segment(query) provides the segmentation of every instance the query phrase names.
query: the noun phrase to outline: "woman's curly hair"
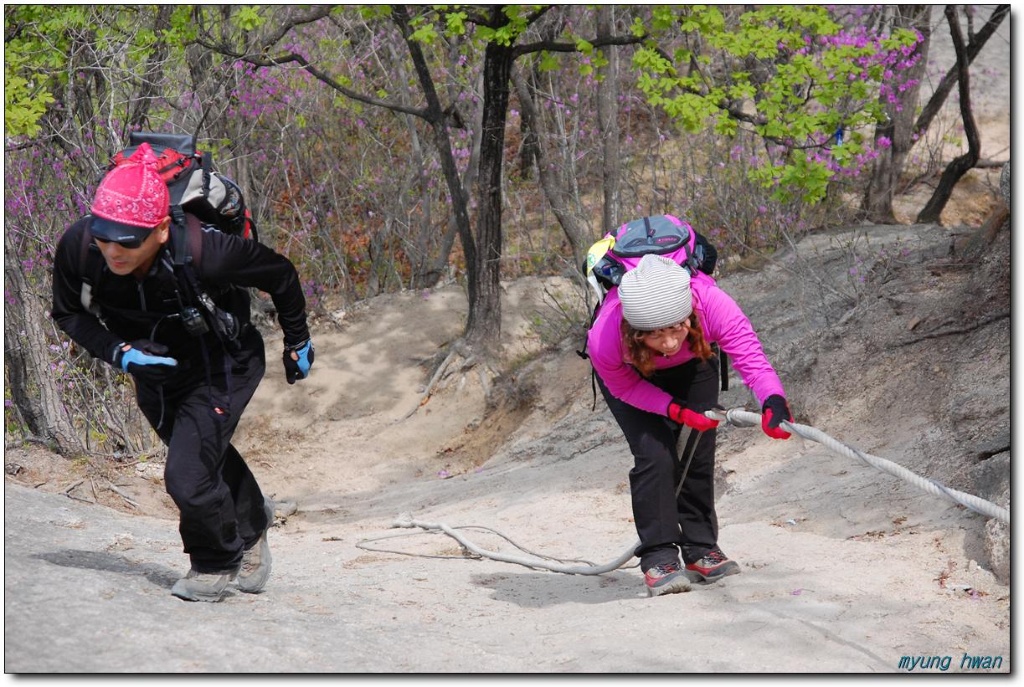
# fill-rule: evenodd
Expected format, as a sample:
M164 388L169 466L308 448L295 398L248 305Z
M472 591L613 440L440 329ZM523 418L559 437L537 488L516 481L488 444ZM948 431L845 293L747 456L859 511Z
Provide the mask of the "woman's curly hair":
M643 342L643 337L647 332L633 328L624 317L621 322L621 330L623 341L632 363L644 378L648 378L655 372L654 351ZM687 344L696 357L702 360L707 360L713 356L713 352L705 337L695 309L689 317L690 325L686 339Z

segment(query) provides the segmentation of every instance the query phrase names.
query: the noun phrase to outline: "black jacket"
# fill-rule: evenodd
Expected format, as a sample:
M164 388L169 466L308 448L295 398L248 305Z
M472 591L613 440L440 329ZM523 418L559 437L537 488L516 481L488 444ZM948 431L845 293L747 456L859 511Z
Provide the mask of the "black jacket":
M117 343L147 339L169 346L169 355L181 361L199 362L203 350L223 350L223 345L212 330L203 336L206 347L197 345L197 338L185 331L179 316L183 305L201 308L180 276L175 274L170 259L174 235L163 247L147 276L140 281L131 275L121 276L111 274L93 240L83 251L83 241L90 218L86 216L67 229L58 244L54 260L52 317L63 331L97 358L112 364ZM250 300L246 287L254 287L269 294L275 305L286 345L302 343L309 338L305 309L305 300L297 271L288 259L258 242L212 230L202 230L200 258L192 266L196 278L218 307L233 314L245 328L251 327ZM81 297L83 281L97 281L92 286L92 302L100 307L101 320L83 305Z

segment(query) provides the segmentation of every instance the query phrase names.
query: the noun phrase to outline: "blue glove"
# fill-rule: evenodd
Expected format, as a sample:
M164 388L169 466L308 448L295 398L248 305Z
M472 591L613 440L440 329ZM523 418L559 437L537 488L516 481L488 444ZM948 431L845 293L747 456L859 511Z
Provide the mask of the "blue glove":
M116 347L113 362L115 366L149 384L160 385L172 376L177 370L177 360L166 356L169 351L168 346L144 339L120 344Z
M305 379L308 375L314 360L314 348L310 338L298 345L285 345L283 360L287 382L292 385L297 380Z

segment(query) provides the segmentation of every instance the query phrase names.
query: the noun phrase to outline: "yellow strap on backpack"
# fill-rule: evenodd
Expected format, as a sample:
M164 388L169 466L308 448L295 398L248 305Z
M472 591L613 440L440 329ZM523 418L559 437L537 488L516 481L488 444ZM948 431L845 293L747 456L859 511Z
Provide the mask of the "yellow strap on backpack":
M593 291L595 296L597 305L601 304L604 298L605 290L598 281L593 272L594 267L615 244L615 237L608 236L592 244L588 251L586 258L586 280Z
M608 251L614 247L615 243L615 238L610 235L592 244L588 251L586 261L587 268L586 272L588 276L592 274L594 266Z

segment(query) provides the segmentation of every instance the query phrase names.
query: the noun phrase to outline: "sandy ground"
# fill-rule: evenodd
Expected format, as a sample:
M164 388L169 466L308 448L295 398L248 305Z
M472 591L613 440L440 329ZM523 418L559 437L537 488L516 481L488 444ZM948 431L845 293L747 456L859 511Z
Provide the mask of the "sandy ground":
M636 563L602 575L570 575L469 555L447 534L392 527L400 516L455 527L476 546L507 556L526 556L519 548L579 565L612 562L635 542L627 480L631 457L602 401L593 410L589 368L569 343L528 363L544 342L535 323L560 324L545 292L558 293L564 281L528 279L507 285L504 309L504 359L521 361L513 375L495 381L478 367L445 375L430 398L423 398L438 350L461 333L466 301L457 286L386 296L335 313L315 326L316 362L310 379L291 387L273 362L241 426L236 440L264 488L280 502L271 538L275 571L263 595L232 594L221 604L189 604L170 597L169 588L187 568L157 460L111 477L120 495L88 475L69 475L63 460L34 448L7 448L4 465L24 468L5 478L5 673L355 673L359 674L594 673L621 678L637 673L985 673L1010 671L1010 591L984 561L984 517L806 440L770 441L757 429L723 427L719 441L721 546L741 564L742 574L683 594L647 599ZM937 371L951 355L941 339L886 379L843 347L845 341L883 325L868 301L840 331L836 356L805 360L805 352L829 337L812 290L787 289L808 275L783 259L760 274L729 276L720 282L751 314L788 388L798 392L797 418L835 437L944 482L952 476L928 452L951 436L924 411L937 393L921 382L923 364ZM905 227L874 231L871 251L892 244L942 252L950 232ZM813 238L797 247L817 270L839 270L854 241L841 236ZM1009 374L1009 351L992 348L988 367L948 373L954 382L988 388L985 375ZM885 423L885 391L904 390L897 422ZM723 404L741 407L750 397L735 377ZM907 313L919 333L943 313ZM1008 141L1007 119L987 114L987 125ZM782 291L791 299L783 311L771 299ZM994 397L994 408L1006 415L1009 398ZM487 408L485 387L500 401ZM921 290L934 278L923 270Z
M188 604L171 597L168 589L187 566L172 520L124 513L7 481L5 492L5 671L14 673L77 672L635 673L640 672L791 673L907 673L900 660L949 655L946 672L979 672L967 657L991 657L1010 670L1009 589L967 555L981 517L805 440L771 442L756 429L724 428L719 455L724 477L720 507L722 548L741 563L742 574L683 594L647 599L638 568L628 567L599 576L562 574L497 560L468 558L448 535L391 527L402 513L425 523L493 529L532 553L607 564L635 541L626 479L631 459L603 403L592 411L588 367L570 348L542 358L518 373L532 400L527 414L499 408L484 420L480 379L471 369L419 406L426 372L419 364L459 332L464 301L457 288L377 298L344 315L341 327L316 332L317 360L311 379L290 388L272 366L247 415L238 440L263 485L282 505L271 538L275 570L265 594L231 594L221 605ZM527 331L540 281L527 279L510 287L508 331ZM491 531L459 529L476 546L510 556L526 555ZM820 428L848 441L858 418ZM746 392L736 383L726 405L741 405ZM529 336L508 337L517 346L529 346ZM146 495L137 487L129 493L142 502Z

